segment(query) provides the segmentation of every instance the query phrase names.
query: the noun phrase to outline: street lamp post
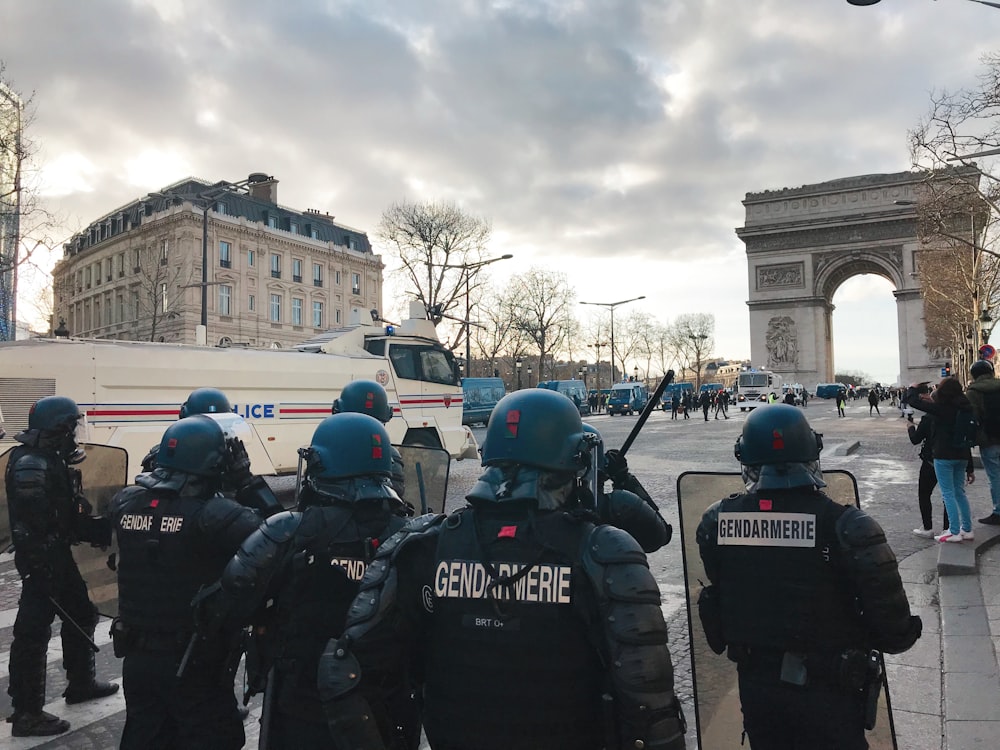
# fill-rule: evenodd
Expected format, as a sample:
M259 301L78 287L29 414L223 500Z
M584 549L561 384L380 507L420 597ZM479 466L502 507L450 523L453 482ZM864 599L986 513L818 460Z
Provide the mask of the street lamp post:
M584 367L580 367L579 369L579 373L578 373L586 388L586 372Z
M611 358L611 380L613 384L615 380L615 359L614 336L614 312L616 307L621 305L640 300L645 299L645 295L634 298L610 303L579 302L580 304L607 307L610 311L610 336Z
M466 295L466 313L465 317L466 339L466 365L465 372L466 376L471 376L471 305L470 301L471 285L471 271L499 261L513 258L513 254L505 254L498 257L471 263L439 266L443 269L450 269L463 270L465 277Z
M520 390L522 387L521 375L522 367L522 362L521 358L517 358L515 362L515 366L517 377L517 390Z
M587 346L595 348L596 354L595 385L595 390L600 391L600 353L601 348L607 345L607 342L599 341ZM612 374L612 380L613 378L613 372Z
M528 384L528 388L532 388L532 377L533 373L532 366L529 364L527 368Z
M634 366L634 382L639 382L639 370L638 366Z

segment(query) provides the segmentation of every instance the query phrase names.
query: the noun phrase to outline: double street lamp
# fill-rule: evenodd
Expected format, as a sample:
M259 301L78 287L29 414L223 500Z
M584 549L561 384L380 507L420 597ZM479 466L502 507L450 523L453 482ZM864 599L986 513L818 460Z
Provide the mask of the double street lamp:
M521 375L522 363L522 358L517 358L515 362L515 366L517 377L517 390L520 390L522 387Z
M471 377L471 305L470 301L471 281L471 272L490 264L512 258L513 254L505 254L498 257L471 263L439 266L443 269L463 270L465 277L465 286L466 308L465 321L466 335L465 356L466 360L465 375Z
M610 303L598 303L581 301L580 304L607 307L610 311L610 336L611 358L611 378L613 384L615 380L615 358L614 335L614 312L616 307L621 305L640 300L645 299L645 295L634 298Z

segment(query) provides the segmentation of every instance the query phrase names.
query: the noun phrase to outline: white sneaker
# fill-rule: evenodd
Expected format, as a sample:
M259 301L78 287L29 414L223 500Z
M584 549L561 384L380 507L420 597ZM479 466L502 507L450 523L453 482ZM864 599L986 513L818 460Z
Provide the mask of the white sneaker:
M959 543L963 541L962 531L952 535L949 531L946 531L940 535L934 537L937 542L948 542Z
M960 534L963 540L974 540L974 532L970 530L971 531L961 531Z
M933 529L914 528L912 532L915 535L920 537L929 539L935 536L935 533Z

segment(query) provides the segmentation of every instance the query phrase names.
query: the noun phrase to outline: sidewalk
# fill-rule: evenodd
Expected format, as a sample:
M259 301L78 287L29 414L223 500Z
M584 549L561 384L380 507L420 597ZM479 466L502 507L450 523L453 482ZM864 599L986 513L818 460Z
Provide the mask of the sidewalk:
M975 524L976 541L959 544L935 544L900 561L900 572L914 613L923 617L923 636L908 653L885 656L899 748L909 750L968 750L1000 747L1000 674L996 655L1000 642L1000 545L1000 527L991 527Z

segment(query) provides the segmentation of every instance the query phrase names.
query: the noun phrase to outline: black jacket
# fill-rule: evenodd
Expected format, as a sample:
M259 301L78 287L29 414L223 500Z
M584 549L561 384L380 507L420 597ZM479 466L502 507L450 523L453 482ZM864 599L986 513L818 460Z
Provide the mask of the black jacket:
M953 448L954 427L957 413L959 409L972 409L971 403L963 393L953 402L942 402L918 398L910 399L909 404L913 408L931 415L935 418L935 427L932 442L932 459L951 460L965 460L971 463L971 448Z

